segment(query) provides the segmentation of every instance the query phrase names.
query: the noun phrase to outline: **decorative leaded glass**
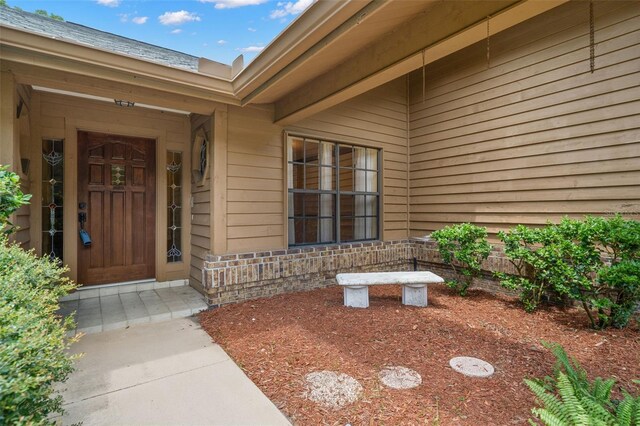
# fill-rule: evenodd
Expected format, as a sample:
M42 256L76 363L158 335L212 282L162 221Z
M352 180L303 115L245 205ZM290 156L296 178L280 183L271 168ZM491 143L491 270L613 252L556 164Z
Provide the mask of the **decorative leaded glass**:
M113 164L111 166L111 184L114 186L120 186L125 185L126 181L126 175L125 171L126 169L125 165Z
M182 243L181 239L182 223L181 219L182 209L182 153L174 151L167 151L167 199L168 207L167 224L168 228L167 237L167 262L177 262L182 260Z
M63 255L63 186L64 164L63 140L44 139L42 146L42 253L45 256L62 261Z

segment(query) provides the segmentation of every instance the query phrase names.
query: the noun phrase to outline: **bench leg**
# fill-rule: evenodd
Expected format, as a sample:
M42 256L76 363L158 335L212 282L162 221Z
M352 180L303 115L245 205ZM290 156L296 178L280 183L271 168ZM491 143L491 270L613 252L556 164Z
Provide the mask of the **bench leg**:
M344 305L349 307L366 308L369 306L368 286L344 286Z
M421 307L427 307L427 284L419 284L417 285L403 285L402 290L402 303L405 305Z

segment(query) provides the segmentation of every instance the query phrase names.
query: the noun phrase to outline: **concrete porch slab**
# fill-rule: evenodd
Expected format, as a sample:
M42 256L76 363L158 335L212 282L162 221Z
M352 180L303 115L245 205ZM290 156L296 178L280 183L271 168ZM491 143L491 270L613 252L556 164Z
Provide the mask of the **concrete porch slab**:
M67 382L59 387L64 399L66 414L56 419L60 423L67 425L81 422L85 425L144 424L164 425L290 425L287 419L245 375L220 347L203 331L195 318L184 318L84 336L72 349L74 353L86 354L76 364L76 370Z
M76 329L69 332L69 336L81 332L87 334L126 328L130 326L187 317L206 309L207 305L203 296L194 289L188 286L170 286L95 296L87 298L83 297L61 301L59 313L64 316L72 315L75 311Z

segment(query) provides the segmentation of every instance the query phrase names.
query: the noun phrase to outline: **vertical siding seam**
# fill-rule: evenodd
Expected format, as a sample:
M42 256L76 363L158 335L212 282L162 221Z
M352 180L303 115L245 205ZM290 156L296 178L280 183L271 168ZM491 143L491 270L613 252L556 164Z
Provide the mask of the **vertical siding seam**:
M410 118L410 89L409 74L406 74L405 79L405 102L406 106L405 117L405 123L406 133L405 137L406 143L406 186L407 190L406 197L406 225L407 239L410 235L410 185Z

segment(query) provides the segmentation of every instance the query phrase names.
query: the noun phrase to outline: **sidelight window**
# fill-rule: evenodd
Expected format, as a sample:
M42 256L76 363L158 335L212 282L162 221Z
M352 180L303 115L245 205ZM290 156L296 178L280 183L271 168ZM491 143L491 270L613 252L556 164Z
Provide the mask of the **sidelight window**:
M63 254L63 186L64 164L63 140L55 139L43 139L42 144L42 251L43 256L47 256L51 259L58 259L62 262Z
M183 169L182 164L182 153L175 151L167 151L167 203L168 207L167 224L167 260L169 263L182 261L182 174Z

